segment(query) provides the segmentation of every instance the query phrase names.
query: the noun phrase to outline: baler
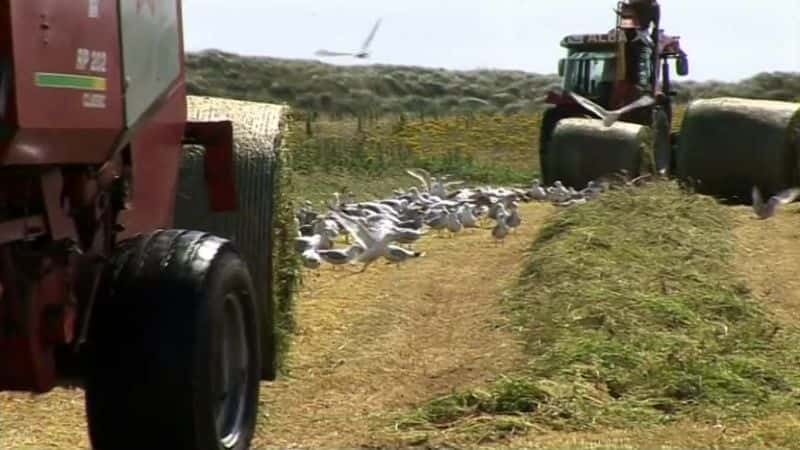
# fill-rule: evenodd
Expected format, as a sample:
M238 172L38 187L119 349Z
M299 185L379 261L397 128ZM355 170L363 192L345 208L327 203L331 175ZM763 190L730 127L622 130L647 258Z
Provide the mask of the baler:
M231 121L187 122L180 0L0 0L0 293L0 389L44 393L61 384L79 385L86 390L86 407L90 438L94 449L249 449L256 422L260 379L270 377L274 339L268 333L273 308L258 286L261 282L233 242L203 230L172 229L179 170L185 145L204 148L205 183L211 211L236 211L238 190L233 176L232 125Z

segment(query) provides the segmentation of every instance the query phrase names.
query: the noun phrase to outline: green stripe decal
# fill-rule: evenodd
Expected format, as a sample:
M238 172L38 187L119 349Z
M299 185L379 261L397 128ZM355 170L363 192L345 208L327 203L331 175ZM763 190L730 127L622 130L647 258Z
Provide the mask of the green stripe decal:
M97 77L80 75L35 72L35 85L38 87L87 90L106 91L106 79L101 77Z

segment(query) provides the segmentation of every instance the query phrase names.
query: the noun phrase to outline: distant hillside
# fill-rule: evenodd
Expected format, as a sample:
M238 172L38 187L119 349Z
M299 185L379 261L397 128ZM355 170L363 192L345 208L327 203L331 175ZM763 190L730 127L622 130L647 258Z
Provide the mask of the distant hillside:
M512 112L542 109L545 92L560 82L557 76L497 70L453 71L406 66L375 65L342 67L313 61L280 59L263 57L245 57L213 50L187 55L189 92L193 94L222 96L246 100L287 103L297 108L336 115L380 115L389 113L410 112L417 114L438 115L453 112L482 110ZM684 102L692 98L728 95L784 100L790 100L800 97L800 73L778 73L761 73L740 83L688 82L678 87L678 100Z

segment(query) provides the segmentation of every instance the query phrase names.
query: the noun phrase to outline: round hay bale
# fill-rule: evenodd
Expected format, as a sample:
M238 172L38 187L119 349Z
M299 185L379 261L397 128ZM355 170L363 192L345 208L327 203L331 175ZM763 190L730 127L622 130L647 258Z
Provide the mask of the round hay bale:
M550 178L561 181L565 186L581 189L590 181L625 171L629 177L636 177L640 175L653 172L654 165L652 132L649 127L618 121L608 128L598 119L568 118L559 121L553 133L546 156L548 161L544 162L551 172Z
M280 320L277 303L291 299L277 299L276 285L280 277L279 264L273 264L276 247L292 246L284 242L292 238L283 233L275 233L281 226L275 215L281 208L279 173L282 140L288 124L288 108L283 106L215 98L189 96L188 101L188 120L193 121L209 121L232 120L234 132L234 174L238 199L238 210L231 212L214 212L210 211L204 173L204 149L194 146L187 146L182 157L175 207L175 227L207 231L231 240L238 246L251 271L257 294L261 298L262 354L263 376L268 379L275 378L280 362L280 331L276 327Z
M784 102L735 98L700 99L692 102L685 112L676 155L676 175L694 186L698 192L732 200L749 202L753 185L759 186L763 193L770 196L783 189L797 185L800 147L800 104Z

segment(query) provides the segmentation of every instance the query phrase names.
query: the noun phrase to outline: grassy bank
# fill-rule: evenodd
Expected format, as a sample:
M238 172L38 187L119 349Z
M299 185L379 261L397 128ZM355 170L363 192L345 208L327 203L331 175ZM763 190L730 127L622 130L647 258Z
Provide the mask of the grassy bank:
M474 433L491 439L539 428L574 431L602 428L642 427L682 421L735 423L776 413L797 411L800 351L797 330L782 330L752 297L745 286L733 273L733 239L727 211L708 198L686 194L672 182L616 191L595 202L555 215L535 240L518 282L504 301L525 342L528 365L484 388L460 390L429 401L399 423L411 430L444 429Z

